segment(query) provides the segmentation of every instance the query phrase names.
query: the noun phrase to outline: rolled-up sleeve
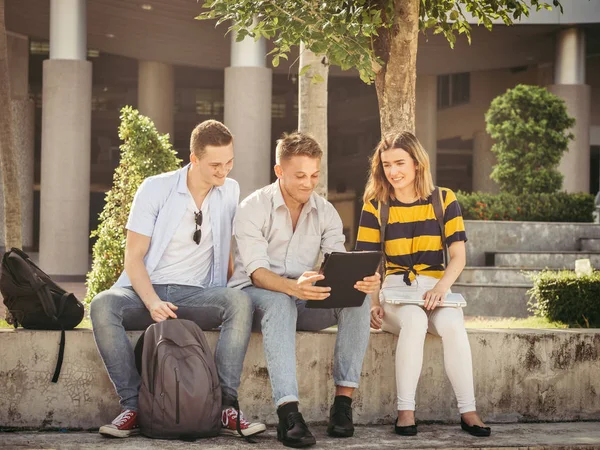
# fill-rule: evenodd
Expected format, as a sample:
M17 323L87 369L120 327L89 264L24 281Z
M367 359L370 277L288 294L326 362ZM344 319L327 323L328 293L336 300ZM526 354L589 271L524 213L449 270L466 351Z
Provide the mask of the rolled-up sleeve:
M264 224L266 211L257 198L251 198L239 205L234 221L234 233L236 244L241 260L241 262L247 275L251 276L253 272L260 268L264 268L270 270L270 266L268 254L268 241L262 233L262 225Z
M126 226L126 229L145 236L152 237L159 209L160 196L153 192L153 186L149 179L145 179L139 187L134 197Z
M344 245L345 239L343 232L343 223L336 209L331 203L327 202L325 207L324 216L325 223L321 241L321 248L323 253L340 252L347 252Z

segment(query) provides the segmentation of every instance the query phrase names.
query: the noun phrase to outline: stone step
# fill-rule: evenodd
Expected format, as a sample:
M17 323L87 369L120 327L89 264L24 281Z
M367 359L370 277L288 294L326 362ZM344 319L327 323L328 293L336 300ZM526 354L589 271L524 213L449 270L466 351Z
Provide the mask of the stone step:
M353 437L341 439L327 436L325 425L311 425L310 429L318 441L316 448L334 449L345 448L357 450L386 449L447 449L457 450L461 449L532 450L583 450L600 448L600 422L563 423L551 423L491 424L492 432L491 437L482 439L475 438L462 431L458 424L447 425L418 423L418 436L408 437L394 435L392 425L357 426ZM191 443L182 441L158 441L139 436L121 440L104 438L97 433L75 432L66 433L54 432L13 432L3 433L2 438L6 448L41 448L84 449L113 448L124 450L135 450L145 448L175 449L188 450ZM249 446L239 438L231 436L221 436L213 438L200 439L193 448L200 448L204 450L236 450ZM275 426L267 428L266 432L253 438L256 442L250 449L285 449L277 440Z
M578 240L579 246L579 250L582 251L587 251L600 252L600 239L598 238L581 238Z
M541 271L543 269L524 269L505 267L465 267L457 282L465 284L471 283L480 284L523 284L532 285L532 281L527 276Z
M532 285L522 284L463 283L455 283L452 288L453 292L461 293L465 298L467 302L467 306L463 310L465 315L470 316L509 317L524 318L532 315L528 310L528 298L527 292Z
M579 259L590 259L592 267L596 268L600 268L600 252L555 251L507 252L491 252L486 255L486 262L488 266L505 267L531 269L542 267L552 269L565 269L574 270L575 266L575 261Z

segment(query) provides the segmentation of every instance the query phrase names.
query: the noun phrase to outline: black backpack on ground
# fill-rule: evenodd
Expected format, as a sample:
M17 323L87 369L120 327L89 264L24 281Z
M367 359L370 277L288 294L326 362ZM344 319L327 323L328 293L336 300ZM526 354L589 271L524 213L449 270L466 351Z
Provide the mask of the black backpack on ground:
M3 254L0 277L0 290L5 305L8 311L7 321L16 327L20 326L27 329L44 330L61 330L61 337L58 356L52 382L57 382L61 367L64 354L65 338L65 330L71 330L82 321L84 314L84 306L72 293L68 293L54 282L48 275L32 262L28 255L20 249L14 248Z
M194 440L197 438L215 436L219 434L221 427L221 388L213 355L205 336L199 326L190 320L180 319L172 319L150 325L140 337L135 347L136 365L141 375L142 381L139 393L138 423L142 434L150 438Z

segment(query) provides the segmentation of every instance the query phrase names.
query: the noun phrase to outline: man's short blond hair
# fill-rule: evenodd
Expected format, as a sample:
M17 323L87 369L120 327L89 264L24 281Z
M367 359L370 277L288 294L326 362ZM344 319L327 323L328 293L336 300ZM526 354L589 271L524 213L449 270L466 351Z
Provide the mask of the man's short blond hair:
M200 158L204 155L207 146L211 146L220 147L229 145L233 141L233 137L229 129L221 122L214 120L206 120L196 126L191 134L190 143L190 151Z
M281 164L282 161L288 160L295 156L307 156L311 158L320 158L323 156L323 152L319 144L313 137L308 134L296 131L290 134L284 133L281 138L277 140L276 153L276 160L277 164Z

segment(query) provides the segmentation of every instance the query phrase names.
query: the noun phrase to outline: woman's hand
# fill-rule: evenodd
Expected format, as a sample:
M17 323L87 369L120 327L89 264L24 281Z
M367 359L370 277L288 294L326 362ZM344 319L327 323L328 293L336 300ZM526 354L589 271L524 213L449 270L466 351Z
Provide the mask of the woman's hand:
M433 310L437 307L443 305L445 298L447 289L445 289L437 285L430 290L426 292L423 296L424 304L424 308L427 310Z
M380 306L373 306L371 307L371 311L370 324L371 328L379 330L380 329L381 329L382 324L382 320L384 316L384 311L382 307Z

